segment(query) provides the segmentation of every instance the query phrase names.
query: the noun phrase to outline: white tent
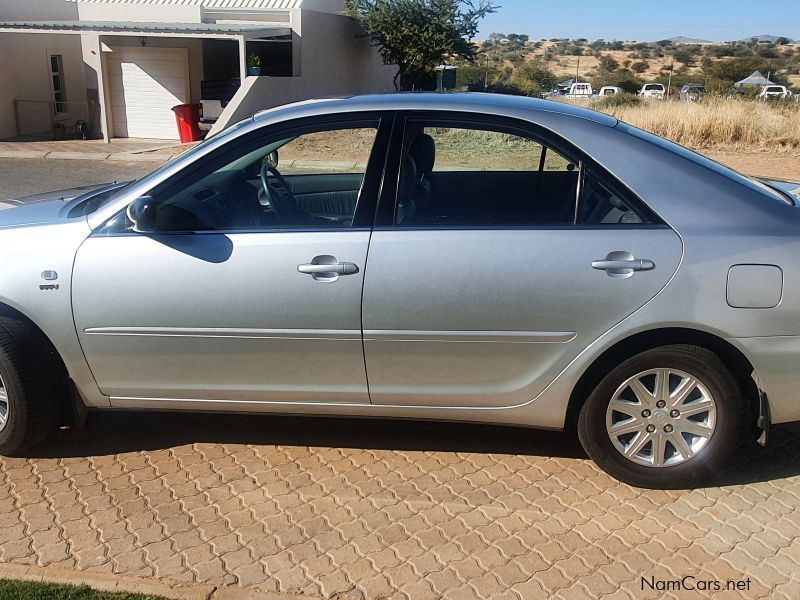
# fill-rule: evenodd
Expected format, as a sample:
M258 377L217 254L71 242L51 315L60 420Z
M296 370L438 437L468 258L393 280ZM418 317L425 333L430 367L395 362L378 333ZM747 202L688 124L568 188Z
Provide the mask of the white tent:
M735 84L736 87L753 86L761 86L770 85L774 83L768 79L758 70L757 70L748 77L740 81Z

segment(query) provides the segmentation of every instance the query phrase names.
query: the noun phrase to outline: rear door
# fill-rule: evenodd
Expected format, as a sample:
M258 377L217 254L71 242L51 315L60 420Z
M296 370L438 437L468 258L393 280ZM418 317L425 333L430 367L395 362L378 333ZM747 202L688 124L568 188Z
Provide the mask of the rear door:
M531 126L505 120L438 117L409 117L405 124L397 190L384 193L370 244L363 294L364 347L371 401L375 404L486 407L517 405L532 400L581 352L598 337L649 301L668 281L680 263L681 239L605 174L582 159L579 152L562 141ZM431 173L418 173L406 150L419 135L434 138L436 157Z

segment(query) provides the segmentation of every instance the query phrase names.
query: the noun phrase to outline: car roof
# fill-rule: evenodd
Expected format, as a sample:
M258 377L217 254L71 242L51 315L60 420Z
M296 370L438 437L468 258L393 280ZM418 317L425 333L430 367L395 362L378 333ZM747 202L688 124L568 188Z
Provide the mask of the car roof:
M435 110L482 113L491 112L496 114L508 110L523 110L552 113L583 119L611 127L617 124L617 119L608 115L584 108L556 101L519 96L473 92L405 92L401 93L368 94L345 97L313 99L262 111L253 115L256 121L268 118L282 111L315 106L325 113L341 110L357 112L362 111L403 110Z

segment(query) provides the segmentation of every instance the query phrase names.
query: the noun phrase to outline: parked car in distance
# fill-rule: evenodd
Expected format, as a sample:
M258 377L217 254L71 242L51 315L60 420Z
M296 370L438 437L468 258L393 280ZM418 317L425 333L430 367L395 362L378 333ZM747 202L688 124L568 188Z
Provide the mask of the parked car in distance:
M582 83L576 82L571 85L565 97L571 99L590 98L595 94L590 83Z
M666 89L664 85L660 83L647 83L643 85L638 94L640 97L647 98L664 99L666 95Z
M780 99L791 98L792 94L785 86L779 85L767 85L762 88L758 95L758 98L763 99L771 99L775 98Z
M201 130L206 131L210 130L221 115L223 110L231 100L240 86L240 78L230 78L232 79L210 80L205 80L201 82L200 118L198 126Z
M681 87L680 94L680 99L684 101L697 101L704 94L705 90L704 84L700 83L688 83Z
M138 410L239 412L466 421L558 430L574 426L587 453L607 472L632 485L668 488L704 483L772 424L800 421L800 295L799 184L747 178L693 152L600 113L566 104L495 94L388 94L304 102L261 112L204 141L140 180L81 192L62 191L0 212L0 453L21 456L65 423L80 424L87 411Z
M613 86L603 86L598 93L598 97L603 97L608 96L615 95L623 93L623 89L621 87Z

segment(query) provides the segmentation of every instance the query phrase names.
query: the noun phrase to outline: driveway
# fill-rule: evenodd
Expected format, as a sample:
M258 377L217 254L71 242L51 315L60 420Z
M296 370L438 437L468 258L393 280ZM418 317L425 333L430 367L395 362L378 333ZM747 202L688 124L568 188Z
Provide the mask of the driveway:
M113 181L117 180L122 181L140 178L160 166L159 162L150 161L142 162L40 159L24 158L0 158L0 202L6 199L49 191Z
M574 436L528 430L447 424L250 416L116 413L94 416L83 431L63 431L30 459L0 459L0 562L53 566L86 571L150 577L344 599L413 598L547 598L800 597L800 427L776 430L769 449L750 448L741 454L736 468L702 489L669 492L637 490L613 481L585 458ZM685 585L733 581L741 592L665 592L658 586L687 577Z

